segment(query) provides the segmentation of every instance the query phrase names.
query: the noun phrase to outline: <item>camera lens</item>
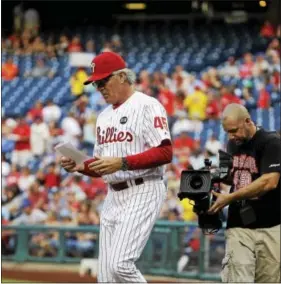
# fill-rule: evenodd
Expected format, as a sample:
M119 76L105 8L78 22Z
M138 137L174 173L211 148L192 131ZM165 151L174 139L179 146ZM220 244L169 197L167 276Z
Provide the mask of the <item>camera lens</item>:
M203 184L203 181L201 176L197 175L195 176L193 176L190 181L190 185L193 189L197 190L201 188Z

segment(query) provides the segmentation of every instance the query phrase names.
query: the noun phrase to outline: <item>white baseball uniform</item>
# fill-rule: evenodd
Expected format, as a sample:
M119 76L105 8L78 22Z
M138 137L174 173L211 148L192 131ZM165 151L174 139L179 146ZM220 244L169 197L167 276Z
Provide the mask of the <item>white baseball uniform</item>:
M167 190L162 179L165 167L161 166L155 168L130 171L118 171L112 174L102 176L108 184L108 192L101 215L98 280L100 282L146 282L139 270L135 267L135 262L140 256L143 250L166 197ZM139 92L135 92L128 100L115 109L110 105L98 116L96 128L96 138L97 142L93 154L102 157L124 157L144 152L150 148L159 146L163 140L170 139L170 133L167 124L166 112L163 106L155 99ZM121 191L116 191L109 185L126 181L132 186ZM143 178L145 183L138 185L133 181L138 178Z

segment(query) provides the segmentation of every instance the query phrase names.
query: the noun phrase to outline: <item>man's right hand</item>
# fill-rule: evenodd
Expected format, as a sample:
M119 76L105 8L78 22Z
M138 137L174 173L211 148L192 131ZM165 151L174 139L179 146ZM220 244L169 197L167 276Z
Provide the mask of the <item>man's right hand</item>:
M60 161L60 165L68 172L74 172L78 169L76 169L76 165L75 161L69 158L62 156L64 157L61 157Z

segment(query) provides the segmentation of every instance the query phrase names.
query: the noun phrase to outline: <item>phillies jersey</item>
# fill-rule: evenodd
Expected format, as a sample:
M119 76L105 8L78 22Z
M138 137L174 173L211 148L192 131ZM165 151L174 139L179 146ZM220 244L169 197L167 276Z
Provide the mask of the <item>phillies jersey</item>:
M118 107L109 106L101 112L97 119L96 128L96 141L94 151L94 156L105 157L124 157L141 153L153 147L159 146L163 140L167 139L171 140L167 119L167 115L165 110L161 103L154 98L140 92L135 91L131 97ZM103 175L103 179L109 183L113 183L141 177L154 176L163 176L165 168L165 166L160 166L154 168L130 171L118 171L112 174Z

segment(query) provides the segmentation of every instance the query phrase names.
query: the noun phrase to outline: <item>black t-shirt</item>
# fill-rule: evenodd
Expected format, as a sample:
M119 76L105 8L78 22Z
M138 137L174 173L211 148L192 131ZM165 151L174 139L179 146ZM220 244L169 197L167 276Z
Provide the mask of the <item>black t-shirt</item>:
M233 156L233 164L231 174L233 180L233 184L231 188L231 192L247 186L262 175L267 173L276 172L280 172L280 165L281 145L280 136L276 133L266 131L262 129L258 129L256 133L251 140L241 146L237 146L233 141L229 140L227 147L227 152ZM277 188L269 191L261 197L249 199L246 202L250 204L254 210L256 217L256 222L246 226L243 225L240 215L241 201L230 203L228 217L227 228L235 227L250 228L268 228L280 224L280 179Z

